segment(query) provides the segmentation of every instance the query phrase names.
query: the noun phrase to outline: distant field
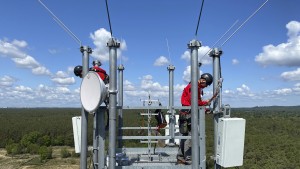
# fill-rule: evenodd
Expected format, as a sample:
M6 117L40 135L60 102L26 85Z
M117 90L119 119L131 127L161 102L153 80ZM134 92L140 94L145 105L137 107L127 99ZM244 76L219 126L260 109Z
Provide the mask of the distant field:
M246 132L244 156L244 164L241 168L262 169L260 168L296 169L300 169L300 107L275 107L236 108L232 110L232 117L240 117L246 119ZM25 108L23 109L11 108L0 109L0 148L4 148L8 142L19 142L24 135L33 131L37 131L43 135L50 136L52 146L68 146L73 147L73 135L71 118L75 116L80 116L81 109L75 108ZM139 116L140 110L125 110L124 122L124 126L147 126L147 118ZM206 115L207 157L213 156L213 132L212 115ZM90 146L92 143L92 115L89 115L89 125L88 140ZM124 135L146 135L146 131L129 130L131 131L124 131ZM129 147L133 145L132 141L126 141L125 146ZM0 169L3 161L7 157L0 156ZM208 159L208 168L212 167L212 161ZM155 126L155 120L153 117L152 125ZM76 166L78 161L73 159Z

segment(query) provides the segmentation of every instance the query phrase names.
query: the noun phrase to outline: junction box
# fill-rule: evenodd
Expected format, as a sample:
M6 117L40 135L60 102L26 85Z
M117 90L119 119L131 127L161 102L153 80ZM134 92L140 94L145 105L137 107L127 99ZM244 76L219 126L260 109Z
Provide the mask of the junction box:
M243 164L244 145L246 120L242 118L219 118L218 131L218 138L217 150L216 163L223 167L227 167L242 166Z

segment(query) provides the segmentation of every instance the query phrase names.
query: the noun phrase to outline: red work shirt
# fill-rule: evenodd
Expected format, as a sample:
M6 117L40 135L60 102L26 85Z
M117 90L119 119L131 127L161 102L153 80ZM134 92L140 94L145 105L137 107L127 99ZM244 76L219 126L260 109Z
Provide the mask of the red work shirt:
M97 66L95 66L91 68L91 70L97 72L100 77L103 81L105 80L106 76L107 75L105 70Z
M190 83L184 88L181 98L181 102L182 106L191 106L191 83ZM202 92L202 88L199 82L198 85L198 106L202 106L207 104L207 101L202 101L201 96Z

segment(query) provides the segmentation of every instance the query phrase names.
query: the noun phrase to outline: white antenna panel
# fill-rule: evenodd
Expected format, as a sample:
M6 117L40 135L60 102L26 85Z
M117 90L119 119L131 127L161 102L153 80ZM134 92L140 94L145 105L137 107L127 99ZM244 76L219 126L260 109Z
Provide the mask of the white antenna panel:
M73 133L74 139L75 153L80 153L81 145L81 116L75 116L77 117L72 117L72 119Z
M80 93L81 102L84 109L88 112L93 112L103 103L106 98L107 94L107 89L103 81L96 72L91 71L87 73L87 74L83 79L81 84Z

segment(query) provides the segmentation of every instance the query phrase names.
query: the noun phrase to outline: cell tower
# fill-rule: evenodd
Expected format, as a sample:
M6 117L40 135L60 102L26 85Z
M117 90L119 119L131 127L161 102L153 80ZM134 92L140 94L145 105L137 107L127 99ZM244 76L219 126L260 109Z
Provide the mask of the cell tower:
M80 40L39 0L39 1L48 11L60 26L64 28L80 46L80 51L82 54L82 81L80 89L80 97L82 105L81 117L76 117L72 118L74 133L75 149L77 153L80 153L80 169L87 169L87 154L88 150L87 139L87 119L89 114L93 114L93 144L92 148L93 156L93 168L102 169L107 168L111 169L120 168L183 168L206 169L206 158L205 106L198 106L198 91L199 67L198 50L202 45L196 38L190 41L187 46L190 50L191 56L191 106L174 106L174 75L175 65L169 65L167 69L169 73L169 106L153 106L152 103L156 103L160 101L149 98L141 101L145 104L141 107L129 107L123 105L123 74L125 69L122 64L117 67L117 50L120 46L118 40L112 36L112 30L109 16L107 0L106 1L107 12L109 20L111 36L107 43L109 51L109 73L110 79L108 88L98 74L88 70L89 56L93 51L87 46L82 46ZM243 162L243 156L246 119L238 118L231 118L230 115L231 110L229 105L222 104L221 93L223 78L221 77L220 58L223 52L220 48L214 48L210 50L209 56L213 58L213 89L214 93L212 98L213 104L212 110L214 125L214 168L242 166ZM148 121L146 129L148 134L144 136L123 136L122 130L130 127L123 127L123 114L125 109L141 109L146 110L146 114ZM168 128L165 136L157 135L153 136L150 132L154 129L150 124L149 119L153 116L156 109L167 110L168 120ZM177 165L176 157L178 149L176 142L179 139L191 139L193 148L191 165ZM178 130L176 117L181 109L191 109L191 136L186 136L175 134ZM148 146L143 148L127 148L123 146L122 140L145 140ZM107 141L105 133L104 119L106 110L109 110L109 137ZM167 140L167 146L160 148L150 146L158 139ZM224 45L244 24L248 20L267 2L267 1L242 24L222 45ZM108 97L110 105L106 106L100 106ZM197 38L198 27L204 0L202 3L196 33ZM105 152L105 141L109 142L108 152ZM117 123L117 114L118 116L118 126Z

